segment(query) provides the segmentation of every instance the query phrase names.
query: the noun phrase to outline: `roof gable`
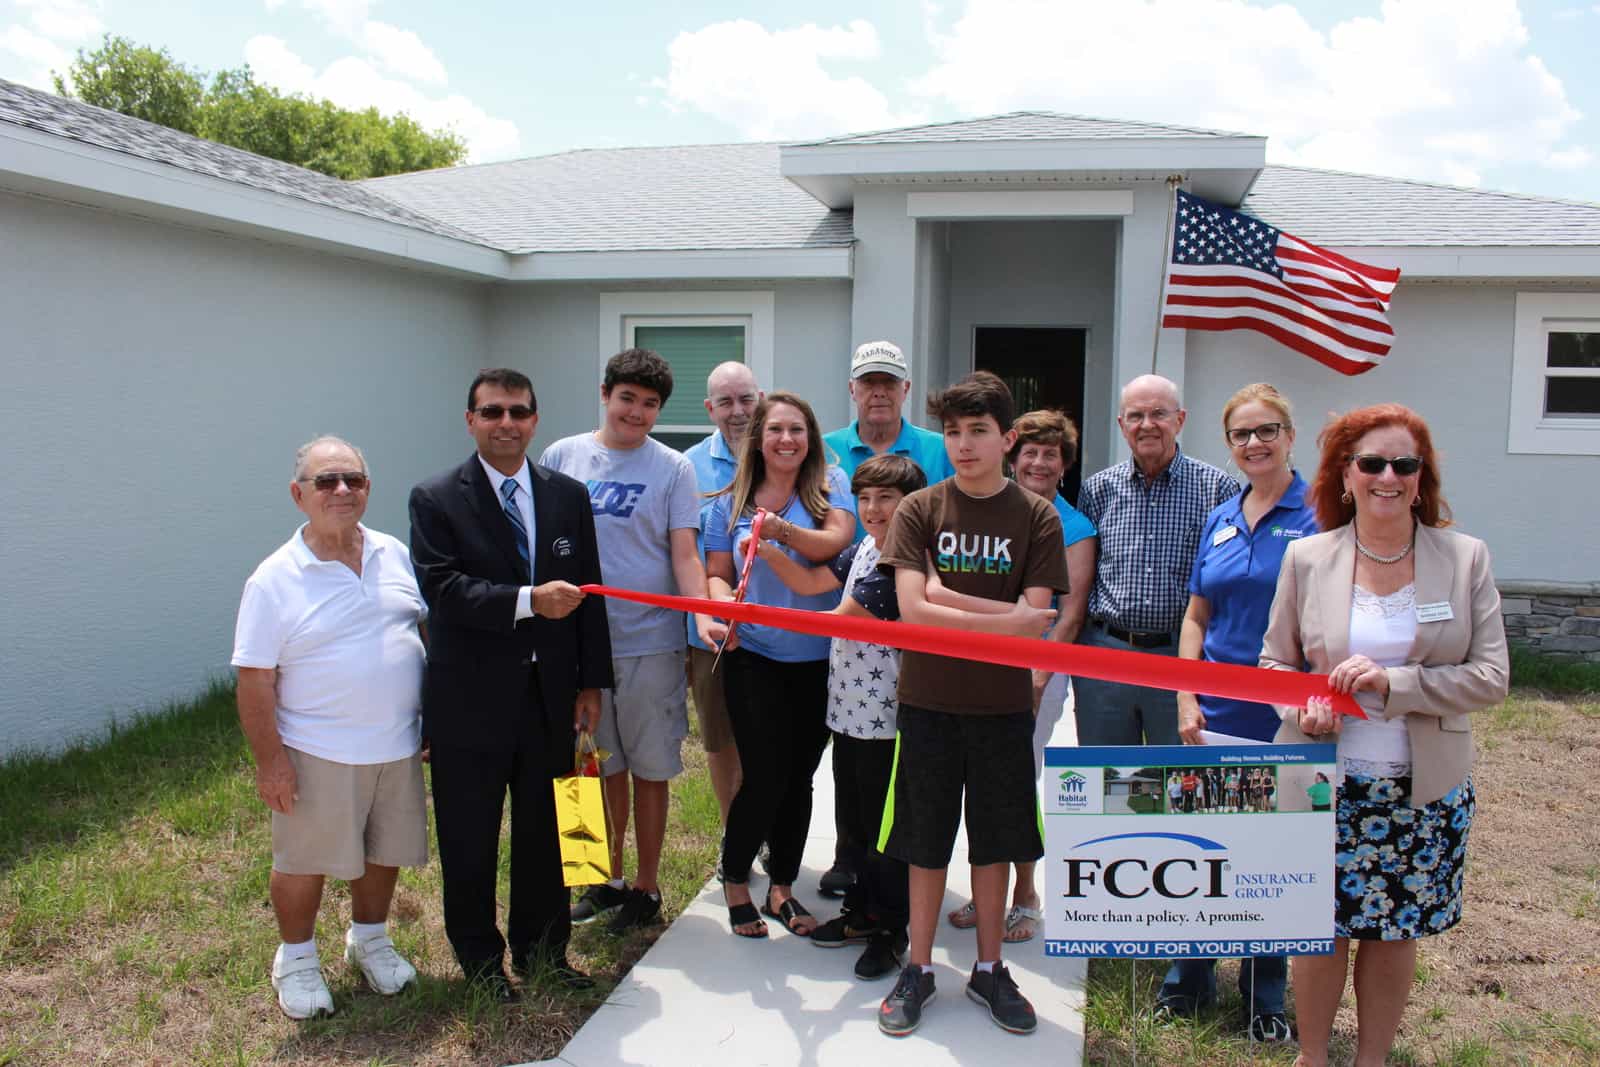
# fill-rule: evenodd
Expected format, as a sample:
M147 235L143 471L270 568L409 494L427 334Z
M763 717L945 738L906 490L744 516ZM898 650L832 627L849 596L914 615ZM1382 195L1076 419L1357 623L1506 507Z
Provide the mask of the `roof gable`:
M1116 120L1044 111L1018 111L1001 115L848 135L802 143L806 145L895 144L1046 140L1170 138L1236 138L1250 135L1200 128L1126 120Z

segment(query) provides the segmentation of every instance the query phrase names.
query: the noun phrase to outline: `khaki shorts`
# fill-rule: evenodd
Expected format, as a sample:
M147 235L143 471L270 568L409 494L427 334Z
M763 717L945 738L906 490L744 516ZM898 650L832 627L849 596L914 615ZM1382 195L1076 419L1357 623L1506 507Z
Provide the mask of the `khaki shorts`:
M716 657L715 652L689 646L689 675L703 747L708 752L719 752L734 745L733 731L727 708L720 667L717 674L712 674L712 665Z
M290 748L285 748L297 777L298 798L290 815L272 812L273 870L292 875L325 875L351 881L362 876L368 863L387 867L422 866L428 862L426 813L421 755L383 764L355 765L333 762Z
M646 781L667 781L682 772L681 745L688 732L686 692L682 653L670 652L613 659L615 688L602 691L600 722L594 739L600 748L610 753L600 768L607 776L627 771Z

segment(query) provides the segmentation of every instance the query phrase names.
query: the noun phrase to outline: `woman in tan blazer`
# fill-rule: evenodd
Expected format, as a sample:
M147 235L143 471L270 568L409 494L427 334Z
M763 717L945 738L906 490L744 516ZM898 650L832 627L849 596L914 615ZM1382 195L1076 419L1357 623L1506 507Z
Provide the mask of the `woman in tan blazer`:
M1360 941L1354 965L1358 1023L1357 1067L1384 1064L1403 1014L1414 973L1417 938L1447 930L1459 921L1467 836L1473 814L1471 712L1498 704L1508 692L1509 663L1499 599L1484 542L1452 531L1428 427L1414 411L1387 403L1350 412L1332 421L1318 439L1323 452L1312 492L1323 533L1291 543L1283 561L1260 662L1263 667L1328 673L1333 690L1353 694L1369 718L1341 720L1327 699L1313 698L1305 708L1284 707L1277 742L1337 741L1341 774L1336 799L1335 950L1333 956L1297 957L1292 965L1303 1067L1325 1065L1330 1032L1349 968L1350 940Z

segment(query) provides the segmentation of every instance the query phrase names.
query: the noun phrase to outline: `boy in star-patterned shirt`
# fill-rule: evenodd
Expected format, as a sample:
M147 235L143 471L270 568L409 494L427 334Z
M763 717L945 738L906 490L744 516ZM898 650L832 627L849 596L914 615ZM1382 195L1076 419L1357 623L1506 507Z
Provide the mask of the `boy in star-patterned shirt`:
M838 638L832 641L829 664L828 724L833 733L835 792L838 820L847 830L844 861L859 875L846 894L841 914L813 931L811 941L820 947L866 944L853 972L865 981L893 972L906 948L909 914L907 869L904 863L875 850L894 759L900 651L890 647ZM757 551L791 590L808 594L843 588L844 594L836 613L897 621L899 614L894 578L878 569L879 543L901 498L927 485L922 469L907 457L888 454L864 460L853 474L851 486L867 536L824 566L807 568L767 541Z

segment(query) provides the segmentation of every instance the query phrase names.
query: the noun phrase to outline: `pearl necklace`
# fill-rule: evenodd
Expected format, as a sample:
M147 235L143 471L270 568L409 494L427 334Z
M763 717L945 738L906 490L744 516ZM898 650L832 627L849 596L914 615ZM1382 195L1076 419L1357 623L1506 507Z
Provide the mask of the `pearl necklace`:
M1362 544L1357 527L1352 524L1355 531L1354 538L1357 550L1364 556L1376 563L1386 565L1398 563L1410 553L1415 542L1415 526L1413 530L1413 537L1397 554L1390 556L1385 556L1375 553Z

